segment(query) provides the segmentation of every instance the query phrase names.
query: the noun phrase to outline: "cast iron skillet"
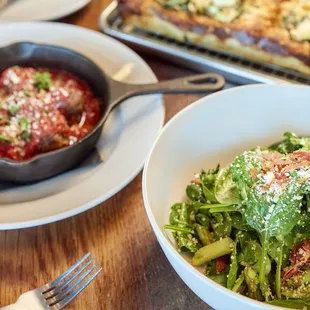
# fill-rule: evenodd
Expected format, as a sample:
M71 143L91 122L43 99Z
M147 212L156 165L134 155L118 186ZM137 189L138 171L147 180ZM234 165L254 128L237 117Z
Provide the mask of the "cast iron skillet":
M185 78L176 79L153 84L139 85L121 83L112 79L103 72L94 62L78 53L68 49L56 46L38 44L26 42L21 42L0 48L0 73L7 68L15 65L37 67L42 67L67 71L86 81L99 100L101 109L102 117L98 125L86 136L73 145L54 151L38 155L28 160L19 162L7 159L0 159L0 180L12 182L23 183L42 180L54 176L72 168L82 161L91 151L100 137L103 125L112 109L127 98L139 95L158 93L205 93L219 90L223 87L225 82L223 78L216 74L202 74Z

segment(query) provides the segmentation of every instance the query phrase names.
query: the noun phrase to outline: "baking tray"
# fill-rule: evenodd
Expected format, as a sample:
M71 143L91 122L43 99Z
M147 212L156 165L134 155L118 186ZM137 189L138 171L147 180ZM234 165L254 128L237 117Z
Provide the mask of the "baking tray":
M244 59L240 57L222 53L202 47L180 42L152 33L123 25L122 20L118 13L118 3L114 0L101 14L99 20L99 25L103 32L124 42L138 50L151 53L166 59L176 64L181 65L199 72L213 72L221 74L228 81L236 85L259 83L273 84L286 83L303 84L310 85L310 76L305 75L289 70L283 69L270 65L262 64Z

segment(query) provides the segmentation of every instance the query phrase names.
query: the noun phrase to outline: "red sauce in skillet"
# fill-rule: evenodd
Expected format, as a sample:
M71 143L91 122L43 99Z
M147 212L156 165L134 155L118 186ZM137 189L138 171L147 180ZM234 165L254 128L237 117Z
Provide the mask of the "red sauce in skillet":
M73 75L65 72L46 69L38 69L15 66L7 69L0 74L0 158L7 158L19 161L28 159L38 154L47 152L71 145L89 133L98 123L101 117L99 102L85 82L81 81Z

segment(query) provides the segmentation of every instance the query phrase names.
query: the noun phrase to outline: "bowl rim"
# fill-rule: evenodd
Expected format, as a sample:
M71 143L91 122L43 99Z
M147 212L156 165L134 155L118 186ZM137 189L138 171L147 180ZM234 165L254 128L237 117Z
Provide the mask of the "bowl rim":
M100 127L102 127L108 115L108 110L101 114L100 120L96 126L86 135L71 145L66 146L62 148L51 151L44 153L38 154L26 160L19 161L7 158L0 158L0 165L12 166L17 167L31 164L40 160L40 159L48 157L71 149L82 143L95 133ZM61 50L65 52L69 52L74 54L78 57L83 58L96 67L101 74L103 79L107 82L107 76L103 70L92 60L88 57L84 55L69 48L64 47L59 45L53 44L38 43L29 41L22 41L13 43L0 47L0 51L5 49L9 49L15 46L24 45L29 45L39 47L44 47L55 48ZM79 78L81 78L75 74L72 74ZM4 71L0 71L1 74ZM82 81L87 82L82 79Z
M212 99L217 96L221 96L222 93L238 92L241 89L250 88L254 89L259 88L277 88L281 87L300 88L306 88L310 89L309 86L292 84L291 85L283 84L255 84L249 85L240 86L220 91L203 97L193 102L173 116L165 125L153 144L145 163L142 176L142 190L144 205L149 221L158 240L162 241L173 258L181 263L183 267L189 271L193 278L198 277L206 284L209 286L213 286L219 290L225 295L237 300L241 300L244 304L249 303L261 310L262 305L266 309L274 310L279 309L284 309L286 308L271 305L250 298L232 291L211 280L200 272L186 260L184 258L176 249L167 238L164 233L162 228L158 225L153 214L151 206L148 197L148 190L147 186L148 172L149 167L152 157L154 151L161 138L164 134L182 115L195 108L203 104L211 104Z

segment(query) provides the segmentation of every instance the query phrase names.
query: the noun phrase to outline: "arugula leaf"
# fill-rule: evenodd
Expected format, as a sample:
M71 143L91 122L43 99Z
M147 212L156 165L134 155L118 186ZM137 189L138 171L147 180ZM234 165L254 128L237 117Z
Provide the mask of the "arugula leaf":
M278 152L286 154L291 153L299 149L310 150L310 138L308 137L299 137L295 134L291 132L287 132L283 134L285 138L284 140L274 144L269 147L270 150L278 151Z
M202 187L200 185L193 183L192 183L188 185L186 189L186 193L189 199L191 199L193 201L199 201L203 200L202 191Z
M192 206L182 202L179 217L179 224L184 224L190 226L193 224L193 220L191 214L193 213L193 209Z
M208 215L200 213L197 213L195 217L195 218L197 222L198 223L206 228L209 228L210 220L208 216Z
M227 285L227 275L223 273L219 274L216 274L210 275L207 277L219 284L223 286L224 287L228 286Z
M296 244L306 239L310 238L310 229L309 231L310 223L310 215L308 212L304 212L300 214L300 219L297 224L292 231L292 236L293 240L291 241L292 245L291 247Z
M293 246L293 237L291 233L290 233L280 240L278 240L275 238L271 238L269 241L268 253L269 255L276 263L277 264L281 263L280 260L282 261L281 268L284 268L287 264L288 263L290 250ZM278 256L281 255L281 258Z
M216 240L230 236L232 228L231 223L231 219L228 213L214 213L211 219L211 224Z
M178 246L180 250L181 251L195 253L201 248L201 245L197 242L198 243L193 242L191 238L188 237L188 234L180 233L182 232L178 232L176 233L177 237Z
M281 299L281 272L283 264L283 261L284 251L287 251L287 258L289 253L289 252L288 248L284 246L284 242L278 241L276 238L272 238L269 242L268 254L274 259L277 265L276 267L275 284L275 290L277 298Z
M206 268L205 273L208 277L208 278L225 287L227 286L227 273L224 272L226 271L223 271L219 274L216 270L216 261L215 259L213 260L208 262Z
M212 207L212 205L211 204L211 208L209 210L210 214L218 213L221 212L221 213L224 212L228 213L230 212L234 212L238 211L238 207L237 207L234 205L228 205L230 206L225 205L221 206L217 206L213 205L214 206L216 207Z
M207 262L206 266L205 273L209 278L210 275L214 275L217 274L216 267L216 260L214 260L216 259L212 260L208 262Z
M257 150L244 152L242 155L236 157L236 159L232 162L231 166L232 179L238 186L241 197L245 200L247 200L248 193L253 186L254 182L251 172L254 170L259 171L261 170L261 150L258 148Z
M232 291L237 292L238 292L238 291L243 283L245 279L244 274L244 272L242 272L239 277L236 281L234 287L233 285Z
M241 203L242 200L239 193L239 190L236 183L233 181L232 177L232 173L230 168L226 168L221 170L218 175L215 182L215 197L217 201L223 204L237 204Z
M255 299L260 299L258 298L259 290L259 284L258 275L256 271L252 268L251 267L247 267L244 269L244 273L245 281L247 285L248 289L248 293L249 297Z
M171 207L170 212L169 219L169 223L172 225L177 225L179 222L179 214L181 210L181 207L183 203L176 203Z
M253 229L253 231L244 231L238 232L238 238L241 249L242 252L246 247L247 245L250 241L257 241L258 239L257 235L256 237L256 233Z
M244 249L240 252L238 259L238 261L241 265L246 266L252 266L255 271L259 272L261 267L262 253L262 248L260 244L255 240L249 240L246 245ZM270 273L271 269L271 263L269 257L267 256L264 261L264 266L265 274L267 275Z
M202 187L205 198L206 196L207 201L211 202L212 203L216 203L217 201L213 191L213 189L211 189L207 186L203 184Z
M299 272L299 273L294 275L288 280L287 281L287 285L290 287L301 288L301 286L306 285L304 284L308 285L310 281L310 270L308 269L309 270ZM308 291L309 293L309 288ZM297 297L299 296L294 296Z
M296 288L297 289L293 289L290 287L283 287L282 290L282 295L283 295L288 298L296 299L300 299L309 298L310 292L310 286L309 284L307 285L301 285Z
M255 240L249 240L246 245L244 249L240 252L238 259L238 261L241 265L246 266L253 265L258 262L259 258L261 254L261 247L259 243Z
M282 272L282 268L283 268L288 265L290 251L295 243L294 240L294 234L292 231L291 233L285 236L282 240L278 240L275 238L271 238L269 242L268 254L273 258L276 263L275 286L275 290L277 298L281 299L282 293L282 288L281 290L282 284L282 280L281 276Z
M34 84L38 90L47 90L50 88L51 84L51 76L49 72L37 72L34 77L33 80L34 80Z
M263 232L267 237L268 239L274 236L284 236L288 234L298 222L300 217L300 207L304 193L306 189L305 184L298 184L298 178L295 176L287 186L283 194L280 195L277 202L271 204L268 200L267 195L263 194L260 195L255 189L248 191L247 207L244 214L248 224L262 234Z
M201 176L205 181L206 184L210 185L214 184L215 181L220 168L219 164L218 164L215 169L209 169L207 172L207 173L203 171Z
M235 284L237 279L238 267L237 247L238 243L238 237L236 237L233 250L230 257L231 263L227 279L227 287L228 289L232 289L233 288Z
M201 173L202 189L205 196L207 200L208 201L212 203L216 203L218 202L215 196L215 192L214 194L215 188L215 184L216 178L218 174L219 170L219 165L214 169L209 169L207 173L203 172Z
M267 303L276 306L287 308L296 309L310 310L310 298L307 298L303 299L281 299L270 301Z
M219 170L219 166L218 166L214 169L210 169L206 172L202 171L200 175L201 184L192 183L187 186L186 191L187 196L193 201L205 202L208 201L212 203L216 203L217 201L214 194L214 186L215 180Z
M253 231L253 227L252 229L246 222L243 216L240 212L232 212L231 214L230 212L231 222L232 226L240 231Z
M273 299L273 298L269 283L269 280L267 276L266 275L263 281L264 282L260 282L260 286L261 292L266 301L268 301L272 299Z
M195 238L195 233L193 225L193 221L191 215L193 211L193 207L185 203L177 203L172 206L170 213L170 225L165 225L164 228L174 231L174 236L177 243L180 251L189 251L195 253L201 246L200 242Z

